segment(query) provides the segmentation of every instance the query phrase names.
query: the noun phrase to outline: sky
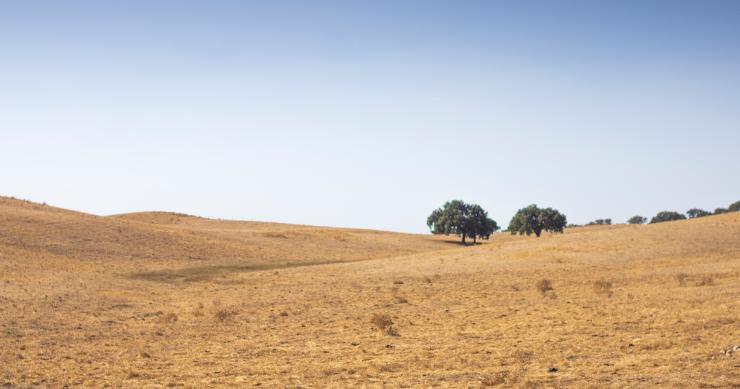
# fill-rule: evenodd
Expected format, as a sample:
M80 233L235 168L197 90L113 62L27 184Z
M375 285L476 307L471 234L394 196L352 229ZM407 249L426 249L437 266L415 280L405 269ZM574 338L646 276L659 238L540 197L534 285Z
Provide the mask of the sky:
M64 1L10 1L0 3L0 195L12 196L101 215L150 210L174 211L210 217L419 232L427 232L426 217L447 200L460 199L482 205L499 225L506 226L516 210L532 203L561 210L572 224L608 217L619 223L636 214L651 216L660 211L724 207L740 198L740 1L558 1L139 1L111 2Z

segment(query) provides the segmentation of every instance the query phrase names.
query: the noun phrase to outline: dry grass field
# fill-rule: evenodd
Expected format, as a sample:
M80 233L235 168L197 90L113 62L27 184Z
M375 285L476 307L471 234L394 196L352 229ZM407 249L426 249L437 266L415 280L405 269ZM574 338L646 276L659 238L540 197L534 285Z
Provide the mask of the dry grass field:
M463 247L453 238L363 230L215 220L170 213L145 213L100 217L8 198L0 198L0 387L20 388L33 387L336 387L740 387L740 212L655 225L582 227L539 238L496 234L485 244Z

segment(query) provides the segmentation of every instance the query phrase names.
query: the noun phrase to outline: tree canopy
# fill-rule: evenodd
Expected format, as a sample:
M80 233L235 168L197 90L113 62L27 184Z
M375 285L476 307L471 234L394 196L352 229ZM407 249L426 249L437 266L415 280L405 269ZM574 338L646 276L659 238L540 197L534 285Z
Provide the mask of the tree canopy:
M676 220L682 220L686 219L686 216L680 213L672 211L663 211L655 215L650 221L651 224Z
M630 224L642 224L646 223L648 219L645 217L638 215L636 215L632 217L626 221Z
M612 223L612 219L608 218L604 219L597 219L593 221L588 223L587 225L611 225Z
M740 201L737 201L728 206L728 211L733 212L735 212L740 211Z
M714 213L715 215L722 214L729 212L727 208L723 208L719 207L714 210Z
M530 206L520 209L514 216L509 224L508 230L513 234L528 235L535 234L538 238L542 231L557 232L562 233L567 223L567 217L556 210L551 208L539 209L535 203Z
M711 215L713 214L709 212L701 209L695 208L691 208L693 209L689 209L686 213L686 215L690 218L702 217Z
M476 204L469 204L459 200L453 200L445 203L442 207L435 210L432 213L427 219L427 224L433 234L441 234L448 235L452 234L460 236L462 243L466 243L466 238L472 238L475 243L478 238L484 239L488 239L492 233L500 229L494 220L489 218L487 213L483 208Z

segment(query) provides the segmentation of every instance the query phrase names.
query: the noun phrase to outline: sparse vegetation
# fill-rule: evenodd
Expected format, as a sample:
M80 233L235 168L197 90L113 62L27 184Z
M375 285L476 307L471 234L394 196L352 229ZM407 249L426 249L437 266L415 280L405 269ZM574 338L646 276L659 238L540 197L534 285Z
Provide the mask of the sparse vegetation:
M540 209L534 204L527 207L520 209L511 220L508 228L512 235L517 233L521 235L525 234L529 236L533 233L538 237L540 236L542 231L555 232L562 233L567 223L567 217L556 210L551 208Z
M608 218L604 219L597 219L593 221L588 223L588 225L611 225L612 223L612 219Z

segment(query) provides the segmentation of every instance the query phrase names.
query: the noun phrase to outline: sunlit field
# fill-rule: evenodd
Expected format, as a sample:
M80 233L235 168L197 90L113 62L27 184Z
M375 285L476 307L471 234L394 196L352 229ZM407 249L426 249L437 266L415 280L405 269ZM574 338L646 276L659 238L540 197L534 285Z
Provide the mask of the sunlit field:
M539 238L496 233L482 244L462 246L455 237L207 219L172 213L145 213L100 217L2 197L0 209L0 386L6 387L338 387L627 387L738 387L740 383L740 212L651 225L622 225L569 228L562 234L544 234Z

